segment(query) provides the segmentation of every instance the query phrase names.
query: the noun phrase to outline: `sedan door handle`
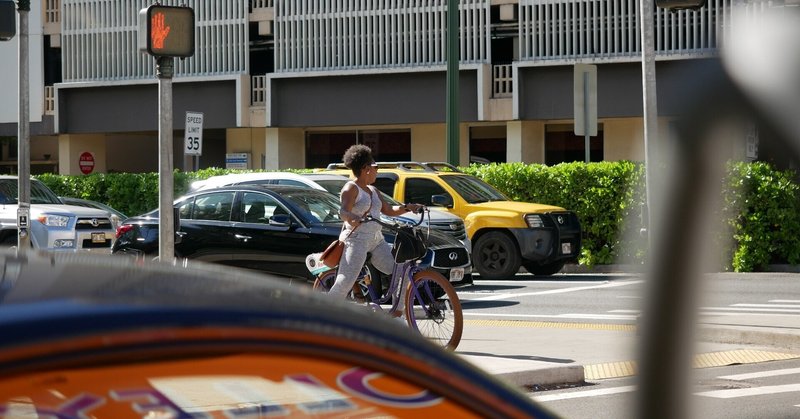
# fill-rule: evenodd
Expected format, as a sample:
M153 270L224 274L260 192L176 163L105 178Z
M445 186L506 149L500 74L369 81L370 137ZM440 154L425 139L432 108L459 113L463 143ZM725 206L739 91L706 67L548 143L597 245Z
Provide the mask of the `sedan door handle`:
M251 236L236 234L235 233L235 238L241 240L246 241L252 238Z

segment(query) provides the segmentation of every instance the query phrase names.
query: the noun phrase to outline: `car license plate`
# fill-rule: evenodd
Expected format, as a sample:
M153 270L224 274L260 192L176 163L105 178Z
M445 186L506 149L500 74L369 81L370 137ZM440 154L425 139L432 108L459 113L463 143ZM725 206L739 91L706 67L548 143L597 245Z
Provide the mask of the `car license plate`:
M461 281L463 279L464 273L464 268L454 268L450 270L450 281L453 282Z
M91 233L92 244L93 243L105 243L106 239L105 233Z
M567 242L561 244L562 250L562 254L571 254L571 243Z

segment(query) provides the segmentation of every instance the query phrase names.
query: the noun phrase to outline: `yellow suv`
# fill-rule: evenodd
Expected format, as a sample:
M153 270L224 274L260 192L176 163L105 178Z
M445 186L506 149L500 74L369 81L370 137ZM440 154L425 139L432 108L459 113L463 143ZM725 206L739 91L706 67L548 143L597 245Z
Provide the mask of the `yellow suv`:
M379 162L377 179L374 186L401 202L423 204L433 207L438 206L464 219L466 231L472 243L472 256L474 267L484 279L506 279L514 276L522 265L531 273L538 275L551 275L560 271L566 262L577 259L581 245L581 231L579 221L575 213L560 207L542 204L511 201L496 189L476 177L461 172L455 167L446 163L388 162ZM351 176L350 171L341 164L332 164L326 170Z

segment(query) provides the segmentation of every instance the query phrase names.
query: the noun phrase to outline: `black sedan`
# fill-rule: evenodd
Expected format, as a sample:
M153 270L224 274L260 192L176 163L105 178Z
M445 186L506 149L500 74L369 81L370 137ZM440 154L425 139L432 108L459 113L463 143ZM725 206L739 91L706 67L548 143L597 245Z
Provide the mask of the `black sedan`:
M180 198L174 203L181 223L176 233L175 253L176 257L240 267L309 280L314 279L305 264L306 255L321 251L340 234L342 223L339 216L340 203L336 196L326 192L307 188L273 185L240 185L196 192ZM423 261L450 279L456 287L472 283L468 250L455 238L432 229L427 239L430 250ZM158 210L140 216L127 219L118 229L112 253L131 255L144 258L152 258L158 255ZM387 231L387 240L392 241L394 237Z

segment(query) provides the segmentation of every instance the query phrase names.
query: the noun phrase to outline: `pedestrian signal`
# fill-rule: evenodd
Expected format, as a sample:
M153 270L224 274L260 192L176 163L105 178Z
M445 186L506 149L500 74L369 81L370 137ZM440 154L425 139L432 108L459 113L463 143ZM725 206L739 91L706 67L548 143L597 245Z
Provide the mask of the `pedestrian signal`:
M160 5L152 5L139 11L139 49L157 57L176 57L183 58L193 56L195 47L195 35L194 12L192 8Z

